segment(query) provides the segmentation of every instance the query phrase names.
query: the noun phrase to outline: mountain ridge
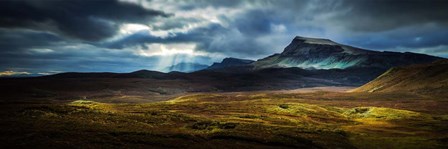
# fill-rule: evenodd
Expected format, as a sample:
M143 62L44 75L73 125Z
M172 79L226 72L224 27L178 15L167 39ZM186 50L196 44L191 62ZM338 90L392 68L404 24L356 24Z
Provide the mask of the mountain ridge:
M392 67L409 65L412 64L427 63L444 58L422 54L407 52L402 53L398 52L382 51L384 52L363 49L346 45L340 44L328 39L314 38L296 36L292 41L282 52L260 59L253 63L254 69L261 69L273 67L298 67L306 69L343 69L351 67L378 67L386 70Z

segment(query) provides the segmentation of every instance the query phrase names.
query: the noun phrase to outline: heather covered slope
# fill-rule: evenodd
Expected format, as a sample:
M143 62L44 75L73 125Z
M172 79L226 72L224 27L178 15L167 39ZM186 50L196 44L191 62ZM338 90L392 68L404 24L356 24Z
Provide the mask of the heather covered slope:
M448 95L448 60L442 60L432 63L428 64L414 65L405 67L401 67L393 68L389 70L374 80L352 91L355 92L409 92L425 94L438 95Z

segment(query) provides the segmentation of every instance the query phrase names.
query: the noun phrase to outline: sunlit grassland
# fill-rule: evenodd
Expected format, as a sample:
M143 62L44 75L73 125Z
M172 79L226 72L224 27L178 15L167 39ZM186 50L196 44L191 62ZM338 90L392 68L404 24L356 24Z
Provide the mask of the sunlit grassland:
M80 147L117 147L125 145L129 147L136 147L153 146L162 148L167 147L179 147L206 148L219 146L228 148L235 147L247 148L256 147L288 147L295 148L299 147L314 148L445 148L448 137L448 116L400 109L372 106L357 106L351 107L301 102L313 94L270 94L260 93L246 94L242 93L214 94L191 94L162 102L137 104L115 103L104 103L87 100L75 100L65 103L45 103L26 105L12 109L10 113L2 113L3 122L1 124L5 129L1 132L11 137L0 138L9 145L14 146L63 146L76 145ZM12 113L15 116L5 116Z

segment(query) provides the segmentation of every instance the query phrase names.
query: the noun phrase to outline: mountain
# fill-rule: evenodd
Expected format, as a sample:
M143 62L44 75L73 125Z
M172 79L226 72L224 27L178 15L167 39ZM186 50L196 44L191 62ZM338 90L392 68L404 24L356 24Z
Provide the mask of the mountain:
M421 54L407 52L403 53L397 52L383 52L367 50L337 43L328 39L310 38L297 36L293 40L284 50L282 53L273 55L259 60L253 63L255 69L260 69L278 67L282 68L287 67L297 67L307 69L343 69L357 67L377 68L386 70L392 67L409 65L414 64L429 63L442 58Z
M441 60L428 64L424 64L414 65L403 67L398 67L392 68L378 77L372 81L358 88L353 90L353 92L409 92L425 94L438 95L448 95L448 60Z
M240 59L236 58L233 58L229 57L231 58L226 58L221 61L223 62L218 63L214 63L209 67L206 69L218 69L230 67L237 67L246 66L254 62L253 60Z
M208 67L209 66L201 64L193 63L178 63L178 64L170 66L162 70L165 72L177 71L180 72L192 72L204 69Z

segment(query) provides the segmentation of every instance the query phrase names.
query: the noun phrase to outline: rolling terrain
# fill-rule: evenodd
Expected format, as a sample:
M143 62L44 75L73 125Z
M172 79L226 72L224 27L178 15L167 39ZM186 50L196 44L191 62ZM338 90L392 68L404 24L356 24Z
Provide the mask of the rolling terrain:
M398 67L392 68L378 77L372 81L358 88L353 90L353 92L404 92L425 94L434 95L443 95L444 97L448 97L448 60L441 60L428 64L424 64L414 65L403 67Z

